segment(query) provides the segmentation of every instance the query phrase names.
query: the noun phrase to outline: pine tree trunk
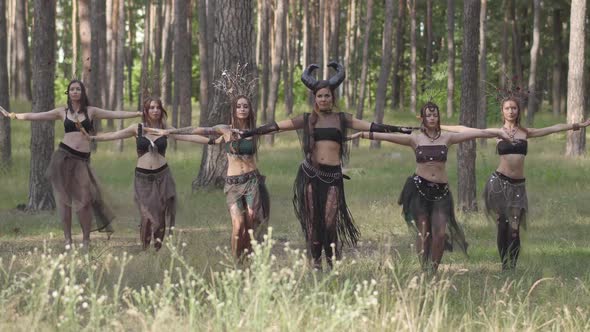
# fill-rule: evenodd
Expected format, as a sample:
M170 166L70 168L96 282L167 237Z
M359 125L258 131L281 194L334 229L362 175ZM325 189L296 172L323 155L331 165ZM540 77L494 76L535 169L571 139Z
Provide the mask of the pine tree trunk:
M161 95L164 105L168 106L172 104L172 56L174 35L173 34L174 30L173 9L173 0L165 0L165 17L162 36L163 40L163 70L161 84Z
M510 63L509 65L510 59L509 55L510 53L509 37L510 21L510 12L511 0L505 0L503 4L504 10L502 32L501 57L499 81L499 86L503 89L507 88L507 78L509 71Z
M416 16L416 0L409 0L410 10L410 41L411 53L410 57L411 83L410 106L410 110L412 113L416 113L417 107L417 68L416 39L416 31L417 27Z
M487 54L486 36L487 32L487 0L481 0L481 6L479 20L480 29L479 60L479 78L478 83L479 87L478 96L477 121L477 128L486 128L487 124L487 102L486 93L487 71L487 62L486 58ZM479 142L481 146L487 146L487 139L483 138Z
M149 88L151 84L150 80L148 79L149 73L149 54L151 35L150 37L151 29L150 30L151 22L151 0L147 0L145 4L145 13L143 33L144 33L141 62L141 67L140 84L138 97L137 104L137 110L142 112L143 108L143 103L149 96ZM174 114L173 117L174 120Z
M90 81L87 85L89 101L94 106L103 108L105 99L105 90L104 85L106 85L106 33L105 29L106 25L106 16L105 14L106 8L104 0L92 0L90 13L91 21L91 56L90 60L91 64ZM93 121L94 127L97 132L101 130L101 120ZM91 148L96 149L95 143Z
M446 111L449 118L453 115L454 111L454 104L455 82L455 49L454 36L455 28L454 30L455 18L455 0L447 0L447 54L448 60L447 75L447 109Z
M153 28L153 58L152 81L152 89L151 94L160 97L161 95L161 74L162 52L162 38L163 26L162 1L156 1L152 6L154 21L152 22Z
M521 35L517 19L516 18L516 7L515 0L511 0L510 6L510 15L512 35L512 53L513 61L512 59L513 69L513 75L517 77L519 81L522 80L522 75L523 71L521 57L520 58L521 42Z
M400 104L401 93L401 73L400 75L402 65L404 45L404 37L405 24L404 26L405 16L406 0L398 0L397 22L395 35L396 41L395 49L394 54L394 58L392 78L393 85L392 86L392 101L391 105L394 109L398 108Z
M426 65L425 72L425 80L430 80L432 76L432 45L433 41L432 22L432 0L426 0L426 57L425 61Z
M10 110L9 95L7 57L7 29L6 15L0 15L0 106L4 107L6 110ZM2 172L11 165L11 157L12 153L11 148L11 132L10 119L2 116L0 119L0 173ZM6 0L0 0L0 13L6 13Z
M174 69L175 85L174 83L175 98L178 98L178 126L185 127L191 125L191 114L192 110L191 103L192 81L192 69L190 45L190 33L187 26L187 0L175 0L175 5L174 62Z
M82 58L83 70L82 75L82 79L88 91L90 87L91 59L91 35L90 12L90 0L78 0L79 29L80 39Z
M77 14L78 0L72 0L72 14L71 18L72 44L72 55L71 74L71 78L78 77L78 27Z
M364 103L365 100L366 84L368 73L369 49L369 43L371 30L371 26L373 17L373 0L369 0L366 2L366 6L365 28L363 40L363 48L362 59L361 72L360 83L359 98L357 102L356 115L356 119L363 119ZM353 146L358 147L359 145L359 140L355 139L353 142Z
M286 41L285 58L285 73L284 73L285 101L286 115L289 116L293 113L294 101L294 94L293 90L294 80L294 72L296 65L297 45L299 40L298 35L300 20L298 20L297 7L298 1L294 0L290 0L290 7L291 15L287 17L288 21L285 29L284 40ZM286 30L290 28L289 35L293 38L286 38Z
M480 0L464 0L463 11L463 37L462 64L462 82L477 82L478 68L479 24L480 9L481 5ZM474 139L467 142L460 143L457 151L458 169L458 205L462 211L477 211L475 166L476 152L476 143ZM460 124L465 126L472 127L476 127L476 116L478 101L477 97L478 89L478 84L462 84L461 93L461 105Z
M235 68L237 64L253 64L255 60L254 50L252 46L255 41L254 26L254 0L246 0L237 2L232 0L218 0L214 12L216 25L215 30L215 42L212 57L212 73L220 73L223 69ZM193 190L203 187L221 187L224 183L224 174L227 164L226 154L219 145L208 145L204 148L198 177L193 182ZM227 97L224 92L214 89L209 99L209 115L205 125L224 123L229 123L230 113ZM252 65L247 67L251 74L256 74L256 67Z
M393 28L394 6L394 0L385 0L385 19L383 31L383 38L380 71L375 100L375 113L374 122L379 123L383 123L387 87L389 79L389 73L391 72L392 58L392 42ZM371 143L371 148L380 148L380 141L374 139Z
M44 112L54 108L55 43L55 20L56 4L55 0L34 0L34 14L35 24L33 28L33 101L32 112ZM50 183L45 175L46 169L51 157L54 145L54 121L32 121L31 126L31 157L30 166L28 210L36 211L55 208L55 202Z
M284 37L284 32L286 28L286 8L288 8L288 0L276 0L274 23L274 41L275 39L271 63L272 67L270 87L267 108L267 115L268 117L267 122L275 122L275 114L278 97L279 83L280 82L282 57L285 42ZM273 145L274 141L274 135L266 135L265 137L268 144Z
M585 29L586 7L586 0L572 0L571 6L570 27L569 50L568 58L569 62L567 85L567 119L568 123L578 123L584 120L584 73L585 59L584 55L585 47ZM577 131L567 131L566 156L577 156L585 154L585 133L586 129L584 128Z
M532 128L534 115L537 112L538 104L541 100L542 94L537 92L536 86L537 66L539 52L540 36L540 14L541 0L533 0L534 11L533 16L534 23L533 24L533 39L530 54L530 68L528 84L529 97L527 107L527 125Z
M124 85L125 71L124 72L125 63L125 4L124 0L114 0L113 11L117 13L116 17L118 22L116 31L114 30L113 38L116 38L115 57L115 70L113 74L115 77L115 86L114 90L115 100L114 110L123 110L124 106ZM122 152L124 147L124 140L119 140L117 143L117 150ZM119 119L117 130L122 130L124 127L124 119Z
M310 33L311 25L309 11L309 0L303 0L302 9L302 37L303 41L302 45L303 61L303 69L307 68L310 62Z
M211 74L210 76L209 69L210 66L209 61L210 57L209 56L210 51L208 48L207 37L210 32L207 25L207 0L198 0L198 13L199 35L199 50L200 72L200 97L199 101L200 105L200 118L199 122L201 126L206 122L207 114L207 110L210 80Z
M270 32L270 5L264 0L261 7L262 13L262 23L260 32L261 36L261 62L258 64L261 68L261 111L262 109L261 119L262 123L268 123L267 105L269 97L269 77L270 69L269 71L270 63L270 41L271 37Z
M321 50L321 56L320 70L322 71L322 75L323 79L327 79L329 74L329 67L327 67L327 63L329 63L330 47L331 47L330 38L330 14L331 14L329 9L331 0L320 0L320 7L321 5L320 14L320 24L321 33L319 41L319 46Z
M329 61L339 61L339 46L340 18L340 0L330 0L330 7L329 5L330 13L330 50Z
M117 43L116 32L118 21L118 5L117 0L106 0L106 21L107 29L106 33L107 47L107 72L111 74L107 76L108 88L107 103L104 105L106 109L115 110L116 91L115 93L116 69L115 65L116 59L116 51ZM107 122L107 127L109 131L114 130L114 120L110 119Z
M562 36L562 32L561 9L553 9L553 18L552 22L553 28L553 60L552 83L552 107L553 115L557 116L562 113L561 104L561 82L563 61L562 60L562 53L563 53L561 40Z
M30 55L28 37L27 6L27 1L17 0L15 8L15 36L13 53L15 51L15 67L12 68L13 71L11 76L13 81L13 94L16 98L28 100L31 100L32 96L31 87L31 72Z
M128 36L127 35L128 42L128 46L125 51L125 60L127 69L128 97L130 103L133 104L134 100L133 96L133 68L135 44L135 22L133 12L130 5L127 12L127 22L128 30L127 28Z
M349 0L348 17L348 22L346 28L346 41L345 45L344 66L349 73L348 78L344 83L344 95L345 105L348 110L352 107L353 83L354 79L351 73L352 69L351 64L352 63L355 51L355 38L356 14L356 8L357 0Z

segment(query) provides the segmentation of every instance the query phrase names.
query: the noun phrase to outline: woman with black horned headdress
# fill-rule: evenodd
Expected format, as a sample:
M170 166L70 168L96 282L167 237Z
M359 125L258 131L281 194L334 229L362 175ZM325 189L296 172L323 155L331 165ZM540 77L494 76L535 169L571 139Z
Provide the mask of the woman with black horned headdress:
M420 132L409 135L404 135L385 133L369 133L363 132L350 136L386 141L411 147L415 153L417 166L415 173L407 179L398 202L402 207L404 216L409 225L417 231L416 248L423 268L436 271L442 259L444 250L453 250L454 245L466 253L467 244L462 230L458 224L455 216L452 196L449 190L446 164L449 146L476 138L509 137L499 129L473 129L460 133L441 133L439 106L429 101L421 108L420 115L422 123Z
M294 185L294 195L293 202L296 215L300 222L307 243L308 255L312 258L314 268L321 268L321 256L324 249L328 265L332 267L332 257L340 258L341 241L355 246L360 234L346 203L343 185L343 179L348 177L342 174L342 164L348 160L348 148L345 142L347 128L375 132L394 132L411 133L411 129L402 127L367 122L355 118L350 114L337 111L335 91L345 78L344 68L335 61L327 65L337 72L328 80L316 80L311 74L319 66L311 64L303 73L302 81L313 93L315 98L313 111L292 119L267 124L255 129L241 132L241 138L267 134L279 131L299 130L304 155L304 159L300 166Z
M93 171L90 167L90 144L86 137L90 133L94 131L94 120L107 119L120 119L131 118L140 116L142 112L109 111L90 106L84 84L78 80L72 80L68 85L67 92L67 107L60 107L46 112L30 113L10 113L0 108L0 112L5 116L17 120L39 121L62 120L65 132L64 137L58 148L53 154L47 169L47 175L52 185L58 208L64 227L64 233L66 249L70 247L72 243L71 231L72 209L76 212L82 229L83 237L83 244L87 249L90 239L90 232L96 230L103 232L112 233L111 222L114 218L114 214L103 200L100 187ZM93 213L95 218L93 223Z
M508 91L506 96L499 98L503 121L502 131L509 136L510 140L498 140L496 146L500 161L498 168L492 173L485 186L484 193L484 200L487 214L496 220L497 226L497 245L502 265L502 270L515 269L521 248L519 234L520 226L526 227L526 217L528 209L528 200L525 186L524 163L528 148L528 139L543 136L562 131L579 129L590 125L590 118L582 123L564 124L559 124L543 128L525 128L520 126L521 112L521 102L525 96L514 91ZM442 126L443 130L462 132L473 130L473 128L461 126Z

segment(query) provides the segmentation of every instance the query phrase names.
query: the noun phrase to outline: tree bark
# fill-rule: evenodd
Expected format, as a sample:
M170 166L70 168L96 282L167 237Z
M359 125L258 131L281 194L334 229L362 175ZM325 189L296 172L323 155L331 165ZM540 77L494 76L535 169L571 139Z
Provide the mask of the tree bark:
M189 32L187 30L187 4L186 0L175 0L175 14L174 53L174 70L175 82L174 86L175 96L175 101L177 100L179 126L183 127L191 125L191 114L192 110L191 103L192 79L192 72Z
M562 32L561 9L558 8L553 10L553 60L552 83L552 110L555 117L562 113L561 104L561 82L563 61L562 52L563 54L562 45Z
M217 0L216 7L214 13L216 22L214 36L216 41L210 57L212 61L212 73L220 73L224 69L236 67L238 63L242 64L255 64L254 48L252 46L255 41L254 26L254 0L235 1L231 0ZM208 145L204 146L198 178L193 181L193 190L203 187L221 187L224 183L224 174L227 164L226 154L220 145ZM223 123L229 123L230 115L229 104L224 92L215 89L211 91L209 101L207 122L203 125L213 125ZM256 66L250 65L246 67L253 76L256 72ZM254 104L253 110L257 109Z
M329 61L339 61L339 43L340 21L340 0L330 0L330 4L329 8L330 14L330 46Z
M6 19L7 15L0 15L0 106L4 107L6 110L10 110L9 96L7 57L7 23ZM10 119L1 116L0 121L0 172L11 166L11 157L12 153L11 148L11 132ZM6 0L0 0L0 14L4 14L6 11Z
M152 3L152 8L153 12L154 22L152 22L153 28L153 42L154 40L153 49L153 57L152 80L152 95L160 97L161 95L161 74L162 52L162 37L163 27L162 0Z
M302 32L303 36L302 37L303 41L302 45L303 61L303 69L307 68L309 64L310 58L310 33L311 25L309 11L309 0L303 0L302 9Z
M319 0L321 8L320 11L320 24L321 33L319 41L319 46L322 51L321 52L322 58L321 56L320 70L322 71L322 75L323 79L327 79L329 74L329 68L326 64L330 62L330 53L331 49L330 36L330 4L332 0Z
M448 60L447 75L447 117L449 118L453 115L454 111L454 104L455 82L455 45L454 41L455 7L455 0L447 0L447 56Z
M387 87L389 79L389 73L391 72L392 58L392 43L393 28L394 6L394 0L385 0L385 19L383 31L383 38L381 58L381 65L375 100L375 113L374 122L379 123L383 123ZM380 140L373 140L371 143L371 148L380 148Z
M344 87L345 105L347 109L349 109L354 106L352 104L353 84L354 79L352 78L350 73L352 69L351 65L353 61L355 50L355 37L356 15L356 8L357 0L349 0L348 17L348 22L346 28L346 41L345 45L344 66L349 72L349 76L347 80L345 80Z
M291 38L287 38L286 33L284 35L284 40L286 41L285 58L285 73L284 77L285 97L284 96L285 101L286 115L289 116L293 113L294 101L294 94L293 90L294 80L294 72L296 65L296 61L297 49L300 20L298 20L297 7L298 1L294 0L290 0L290 7L291 15L287 17L288 21L285 29L290 29L290 33Z
M478 66L479 28L480 0L464 0L463 11L463 33L462 68L462 82L477 82ZM458 204L462 211L477 211L475 166L476 152L476 144L475 140L471 140L460 144L457 151L458 169ZM462 84L461 93L461 105L460 124L465 126L472 127L476 126L476 112L478 101L477 97L478 89L477 84Z
M54 108L55 45L55 18L56 4L55 0L34 0L34 15L35 23L33 29L33 98L32 112L41 112L50 110ZM55 208L55 202L52 192L50 183L45 175L46 169L51 157L54 145L54 121L32 121L31 126L31 157L30 166L28 210L36 211Z
M567 85L567 119L568 123L578 123L584 120L584 73L585 59L584 55L585 47L585 28L586 6L586 0L572 0L571 7L569 48L568 63L569 61ZM585 154L585 141L585 127L577 131L567 131L566 156L577 156Z
M116 56L117 38L115 37L117 32L114 30L118 29L118 3L114 3L118 0L106 0L106 21L107 29L106 33L107 51L107 71L109 73L106 84L108 83L107 89L108 91L108 99L104 107L112 110L115 109L115 98L116 100L115 84L117 74L115 70ZM110 132L114 129L114 120L110 119L107 122L107 127Z
M137 104L137 110L142 112L143 108L143 104L144 100L149 97L149 89L150 83L148 78L149 74L149 53L151 36L150 35L151 31L150 27L151 23L151 4L152 0L149 0L145 2L144 8L145 12L143 33L144 33L141 62L141 67L140 84L138 97Z
M513 66L513 75L517 77L519 81L522 80L523 67L520 55L521 43L521 36L519 27L518 23L516 19L516 7L515 0L510 0L510 16L512 32L512 44L513 58L512 62Z
M504 10L502 33L501 55L500 70L499 80L500 79L499 85L501 89L506 89L508 84L507 77L509 72L510 62L510 49L509 39L510 19L510 9L512 0L505 0L503 4Z
M28 37L27 6L27 1L17 0L15 7L15 14L16 16L14 22L15 26L14 30L15 32L14 47L13 52L15 52L15 66L11 75L13 83L13 87L12 90L15 97L20 99L31 100L32 95L31 88L31 72L30 55Z
M536 114L538 104L537 95L541 98L543 94L537 92L536 86L537 66L539 52L540 36L540 14L541 0L533 0L534 11L533 16L533 40L530 52L530 68L528 86L529 95L527 107L527 126L532 127L535 112Z
M433 41L432 16L432 0L426 0L426 42L426 60L425 58L426 65L425 72L426 76L425 79L430 80L432 76L432 45Z
M91 68L91 35L90 12L90 0L78 0L79 29L80 37L81 49L83 65L82 80L85 84L87 89L89 89Z
M87 87L89 100L92 105L102 108L105 106L106 95L105 91L106 79L106 6L104 0L92 0L90 13L91 21L91 57L90 61L91 63L90 82L88 82ZM94 121L94 127L96 131L101 131L101 120ZM97 148L93 143L93 151Z
M487 128L487 98L486 93L487 71L487 58L486 60L487 52L486 38L487 30L487 0L481 0L481 5L479 21L480 28L479 41L479 78L478 83L479 87L478 96L477 121L477 128ZM487 139L483 138L478 142L483 146L487 146Z
M200 118L199 122L201 126L205 122L207 115L207 110L210 80L211 76L209 72L209 55L210 51L208 48L207 37L209 33L207 25L207 0L198 0L198 13L199 35L199 50L200 72L200 97L199 101L200 109Z
M173 0L165 0L165 16L162 36L163 40L163 68L161 84L161 95L164 105L172 105L172 64L174 32L173 5Z
M125 72L124 70L125 64L125 7L124 0L114 0L113 11L116 11L117 25L117 29L113 31L114 33L112 37L116 39L115 56L115 70L113 74L115 77L115 87L113 93L115 96L115 101L114 110L123 110L124 106L124 84ZM122 152L124 147L123 138L117 142L117 147L118 151ZM124 120L120 119L118 122L118 130L122 130L124 127Z
M363 48L362 59L361 72L360 83L359 98L357 102L356 118L361 119L363 118L364 104L366 88L366 84L368 72L369 50L369 44L371 27L373 16L373 0L368 0L366 4L365 30L363 40ZM359 140L355 139L353 142L353 146L358 147L359 145Z
M416 41L416 30L417 26L416 17L416 0L409 0L410 23L410 39L411 53L410 57L411 83L410 106L410 110L412 113L416 113L417 105L417 78Z
M265 1L264 0L261 6L262 14L262 20L260 33L261 35L261 61L258 66L261 66L261 103L262 109L261 120L264 124L268 122L267 106L269 98L269 74L270 72L269 67L271 59L270 58L270 37L271 39L270 30L270 4Z
M285 12L288 7L288 0L276 0L275 6L274 27L274 43L271 64L272 68L267 107L267 122L275 122L275 113L278 96L279 85L281 73L281 66L284 47L285 42L284 37L284 33L286 26L286 17ZM274 142L274 135L265 135L266 142L272 146Z
M78 29L77 14L78 0L72 0L72 14L71 18L72 44L72 56L71 73L71 77L73 78L78 76L78 36Z
M133 96L133 74L132 76L133 68L134 57L135 43L135 22L133 12L130 5L127 12L128 40L128 46L126 47L125 56L126 65L127 69L128 97L130 103L133 104L134 100Z
M394 58L392 78L393 83L392 88L392 108L396 109L400 106L401 90L401 79L400 75L403 57L404 45L404 37L405 24L404 26L405 16L406 0L398 0L397 22L396 29L396 42L394 54Z

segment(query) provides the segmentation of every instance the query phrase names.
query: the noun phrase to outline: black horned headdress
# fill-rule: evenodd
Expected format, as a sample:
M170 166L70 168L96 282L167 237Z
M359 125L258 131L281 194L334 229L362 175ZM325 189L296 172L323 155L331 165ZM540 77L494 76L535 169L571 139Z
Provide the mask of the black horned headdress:
M335 61L331 61L327 66L332 68L337 72L327 80L318 80L312 76L313 71L320 67L316 64L311 64L303 71L301 79L305 86L315 93L318 90L323 87L329 87L333 91L344 81L345 77L345 70L343 66Z

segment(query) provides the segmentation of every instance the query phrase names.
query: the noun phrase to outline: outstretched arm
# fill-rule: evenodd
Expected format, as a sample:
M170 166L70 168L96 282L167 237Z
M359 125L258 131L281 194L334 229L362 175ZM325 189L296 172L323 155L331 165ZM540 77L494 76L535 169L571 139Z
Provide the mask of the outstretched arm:
M448 143L450 145L459 143L473 139L478 138L490 138L497 137L506 140L510 141L511 140L509 136L503 130L495 128L481 129L472 128L468 127L463 127L467 129L465 129L460 132L456 133L451 133Z
M115 111L111 111L102 109L96 107L88 106L89 115L91 112L91 119L124 119L138 117L143 114L140 112Z
M473 128L461 125L442 125L440 126L442 130L447 131L459 133L467 131L474 129L478 129L477 128Z
M278 122L274 122L266 124L254 129L242 131L240 135L241 138L245 138L257 135L263 135L268 134L279 131L286 131L295 130L303 128L304 123L303 116L299 116L293 119L289 119Z
M534 129L536 128L528 128L528 132L527 136L532 138L535 137L540 137L544 136L558 132L570 130L579 130L580 128L584 128L590 125L590 118L585 121L580 123L566 124L557 124L549 127Z
M382 133L368 132L364 131L362 132L358 132L348 137L350 139L359 138L386 141L406 146L413 146L413 136L404 134L392 133Z
M227 125L221 124L211 127L185 127L176 129L172 127L164 130L160 129L150 128L144 128L147 132L158 135L208 135L221 135L227 133L232 129ZM175 138L179 139L178 137Z
M213 138L208 138L203 136L197 135L170 135L175 139L182 141L191 142L195 143L204 144L216 144L216 140Z
M101 141L109 141L113 140L124 139L136 136L137 134L137 124L133 124L133 125L121 130L113 132L104 133L94 136L90 136L88 137L92 140Z
M61 120L61 114L64 110L63 108L55 109L45 112L16 113L6 111L4 108L0 107L0 112L2 115L11 119L33 121L44 121Z
M355 119L357 118L352 118L350 125L351 128L356 130L365 131L386 133L390 133L397 132L407 134L411 134L412 130L417 128L391 125L384 124L380 124L373 122L368 122L363 120Z

